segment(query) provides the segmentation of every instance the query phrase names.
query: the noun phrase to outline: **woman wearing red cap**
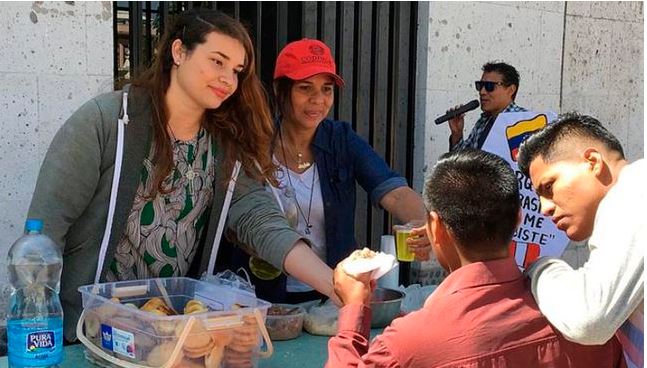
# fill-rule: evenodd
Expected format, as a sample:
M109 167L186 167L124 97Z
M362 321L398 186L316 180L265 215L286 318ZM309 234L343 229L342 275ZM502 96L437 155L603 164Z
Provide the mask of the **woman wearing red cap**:
M280 167L277 172L278 188L274 190L288 218L297 231L310 240L314 252L330 266L334 266L359 246L354 235L355 192L357 183L367 192L373 205L378 208L384 208L401 221L425 220L425 211L421 197L408 187L405 179L390 169L382 158L360 137L353 131L349 123L327 119L334 100L335 86L343 87L344 81L336 72L335 62L328 47L320 40L304 39L287 44L277 58L274 75L275 109L278 117L272 149L273 158ZM254 275L258 295L272 301L293 303L316 299L321 296L310 287L289 276L284 276L253 257L247 264ZM410 244L419 259L428 259L430 248L423 228L418 231L422 238Z
M196 9L177 16L158 45L157 57L150 69L124 90L100 95L85 104L70 117L56 135L43 162L29 212L29 217L44 219L46 233L63 249L64 262L61 283L61 298L65 315L65 338L75 340L75 326L82 308L78 286L99 282L182 276L200 277L204 272L213 272L222 233L226 230L250 247L255 254L327 294L332 294L332 271L306 245L307 240L289 226L273 198L262 186L263 181L274 181L275 164L271 160L272 118L256 70L253 45L245 28L237 21L219 12Z

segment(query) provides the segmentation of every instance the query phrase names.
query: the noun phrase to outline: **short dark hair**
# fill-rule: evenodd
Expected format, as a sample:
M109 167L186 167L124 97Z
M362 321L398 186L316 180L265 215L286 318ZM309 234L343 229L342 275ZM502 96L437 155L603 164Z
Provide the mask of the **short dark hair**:
M426 207L429 212L436 211L459 244L466 249L499 250L509 245L517 224L520 202L518 185L515 173L504 159L492 153L475 149L463 149L443 154L426 179L424 197Z
M601 143L607 148L620 154L621 158L624 159L624 152L620 143L615 136L611 133L596 119L590 116L577 114L579 113L572 112L561 115L553 122L529 135L520 146L517 159L519 168L524 174L529 177L529 169L530 165L537 157L541 157L546 163L556 158L557 148L562 141L578 138L592 139Z
M482 66L482 71L487 73L492 72L496 72L502 75L504 85L509 86L514 84L517 88L512 97L514 101L519 90L520 76L517 70L512 66L506 63L502 62L488 62Z

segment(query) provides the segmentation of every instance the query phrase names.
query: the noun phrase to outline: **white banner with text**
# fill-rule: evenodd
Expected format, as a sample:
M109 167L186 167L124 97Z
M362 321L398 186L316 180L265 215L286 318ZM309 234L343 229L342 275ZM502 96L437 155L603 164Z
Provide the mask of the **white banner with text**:
M565 233L557 228L551 219L541 214L539 198L533 189L530 179L519 171L517 163L517 155L520 144L530 133L543 127L555 119L557 115L553 112L526 112L512 112L499 114L484 143L482 149L498 155L509 162L517 177L520 192L522 213L521 222L514 234L510 248L511 253L515 255L516 262L522 269L541 256L560 256L569 242Z

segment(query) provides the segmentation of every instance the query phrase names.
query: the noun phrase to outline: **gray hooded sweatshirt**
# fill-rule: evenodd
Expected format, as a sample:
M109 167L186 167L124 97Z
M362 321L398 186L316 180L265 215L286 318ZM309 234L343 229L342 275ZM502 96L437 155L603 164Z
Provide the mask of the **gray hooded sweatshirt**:
M41 167L28 216L43 219L45 233L61 247L63 254L63 266L60 296L64 311L64 333L67 340L76 340L75 328L82 310L81 296L77 289L82 285L93 284L97 278L104 283L106 271L114 256L116 246L123 233L138 187L144 160L149 151L152 138L152 108L149 95L143 90L133 87L127 95L127 109L128 121L123 130L123 154L111 227L106 231L117 147L118 119L123 115L121 90L101 95L87 102L68 119L54 137ZM249 178L242 169L238 176L226 219L226 231L234 233L238 243L249 245L250 251L282 270L285 257L301 236L289 227L272 195L265 191L262 184ZM227 192L217 180L208 224L194 261L196 273L188 276L199 277L207 268L211 254L217 248L216 231ZM231 173L223 173L222 166L223 150L219 148L216 159L216 170L218 178ZM99 263L104 235L105 241L103 262Z

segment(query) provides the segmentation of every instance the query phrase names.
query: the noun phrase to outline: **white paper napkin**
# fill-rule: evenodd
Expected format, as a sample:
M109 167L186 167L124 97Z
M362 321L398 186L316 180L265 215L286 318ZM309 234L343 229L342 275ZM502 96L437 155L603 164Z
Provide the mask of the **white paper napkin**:
M378 251L375 256L371 258L362 258L346 261L343 266L346 273L352 276L356 276L367 272L371 272L371 279L377 279L389 272L392 269L397 266L397 262L394 256L390 254L386 254Z

